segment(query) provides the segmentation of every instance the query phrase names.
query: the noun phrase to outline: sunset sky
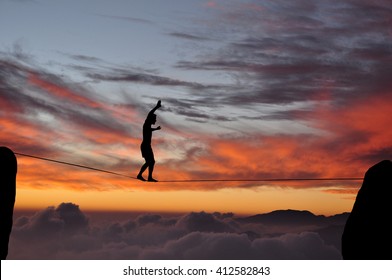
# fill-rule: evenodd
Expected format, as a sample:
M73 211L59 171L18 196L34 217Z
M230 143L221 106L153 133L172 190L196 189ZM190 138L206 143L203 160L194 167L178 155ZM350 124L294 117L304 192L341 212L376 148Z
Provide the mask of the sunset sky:
M112 0L51 1L47 0L2 0L0 4L0 146L7 146L15 152L83 165L135 177L143 161L140 151L143 121L159 99L163 105L157 112L157 124L163 129L153 133L153 147L156 159L155 178L160 180L309 178L362 177L370 166L384 159L392 159L391 125L392 99L392 2L388 0L298 1L256 1ZM251 182L227 182L145 183L132 179L25 157L17 155L18 165L16 209L40 209L66 202L76 203L84 210L165 212L214 211L242 214L262 213L278 209L299 209L327 215L350 211L362 181Z

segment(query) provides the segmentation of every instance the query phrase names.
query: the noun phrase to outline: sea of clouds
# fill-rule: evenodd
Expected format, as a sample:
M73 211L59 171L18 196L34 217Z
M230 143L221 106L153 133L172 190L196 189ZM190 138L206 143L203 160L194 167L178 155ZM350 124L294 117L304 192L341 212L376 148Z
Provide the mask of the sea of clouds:
M282 228L274 230L265 225L258 223L247 223L235 218L233 214L194 212L182 215L172 216L153 214L142 214L120 221L92 222L90 216L81 211L78 205L71 203L63 203L56 207L49 207L30 215L23 215L16 218L11 236L8 259L117 259L183 259L187 260L196 259L303 259L307 260L318 259L341 259L340 250L321 236L316 227L312 228L308 226L306 232L293 228L282 233Z

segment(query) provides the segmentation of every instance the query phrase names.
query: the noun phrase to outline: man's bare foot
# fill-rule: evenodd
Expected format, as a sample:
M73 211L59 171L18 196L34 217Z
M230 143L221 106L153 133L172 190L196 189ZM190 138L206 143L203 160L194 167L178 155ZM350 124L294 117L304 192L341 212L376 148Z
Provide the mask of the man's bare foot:
M148 178L148 182L159 182L153 178Z
M138 179L142 181L146 181L143 177L142 175L138 175L137 178Z

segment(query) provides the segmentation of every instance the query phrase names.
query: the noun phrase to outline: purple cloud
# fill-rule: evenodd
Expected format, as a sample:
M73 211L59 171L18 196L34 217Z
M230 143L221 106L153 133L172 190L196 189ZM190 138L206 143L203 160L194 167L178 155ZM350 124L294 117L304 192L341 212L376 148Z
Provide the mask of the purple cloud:
M90 224L92 219L82 212L77 205L70 203L63 203L56 207L49 207L30 216L22 216L16 219L11 237L9 259L341 259L340 252L334 245L327 243L317 232L321 224L314 225L314 230L305 232L301 232L300 228L286 227L284 231L267 232L266 227L256 223L245 223L237 221L232 213L225 214L217 213L212 214L203 212L197 213L191 213L176 217L167 217L156 214L146 214L121 222L114 222L102 224L98 223Z

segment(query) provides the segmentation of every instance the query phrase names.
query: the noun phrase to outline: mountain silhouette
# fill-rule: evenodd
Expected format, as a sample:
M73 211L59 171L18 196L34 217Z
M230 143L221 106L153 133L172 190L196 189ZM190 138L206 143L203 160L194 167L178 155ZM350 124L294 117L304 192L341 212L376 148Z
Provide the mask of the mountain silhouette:
M5 147L0 147L0 211L1 215L0 224L0 252L2 261L7 258L8 252L8 248L9 238L12 228L14 207L16 191L16 184L17 162L16 158L14 154L9 148Z
M329 225L340 224L344 225L348 217L349 213L344 213L328 217L321 215L315 215L309 211L303 210L295 210L289 209L287 210L278 210L263 214L259 214L252 216L238 219L238 221L248 223L259 223L267 225L294 225L298 226L313 225L321 225L325 226Z
M371 260L380 259L392 259L392 209L391 205L392 201L392 162L388 160L384 160L369 168L365 175L362 186L358 192L352 211L346 223L342 237L342 253L343 259L367 259Z

